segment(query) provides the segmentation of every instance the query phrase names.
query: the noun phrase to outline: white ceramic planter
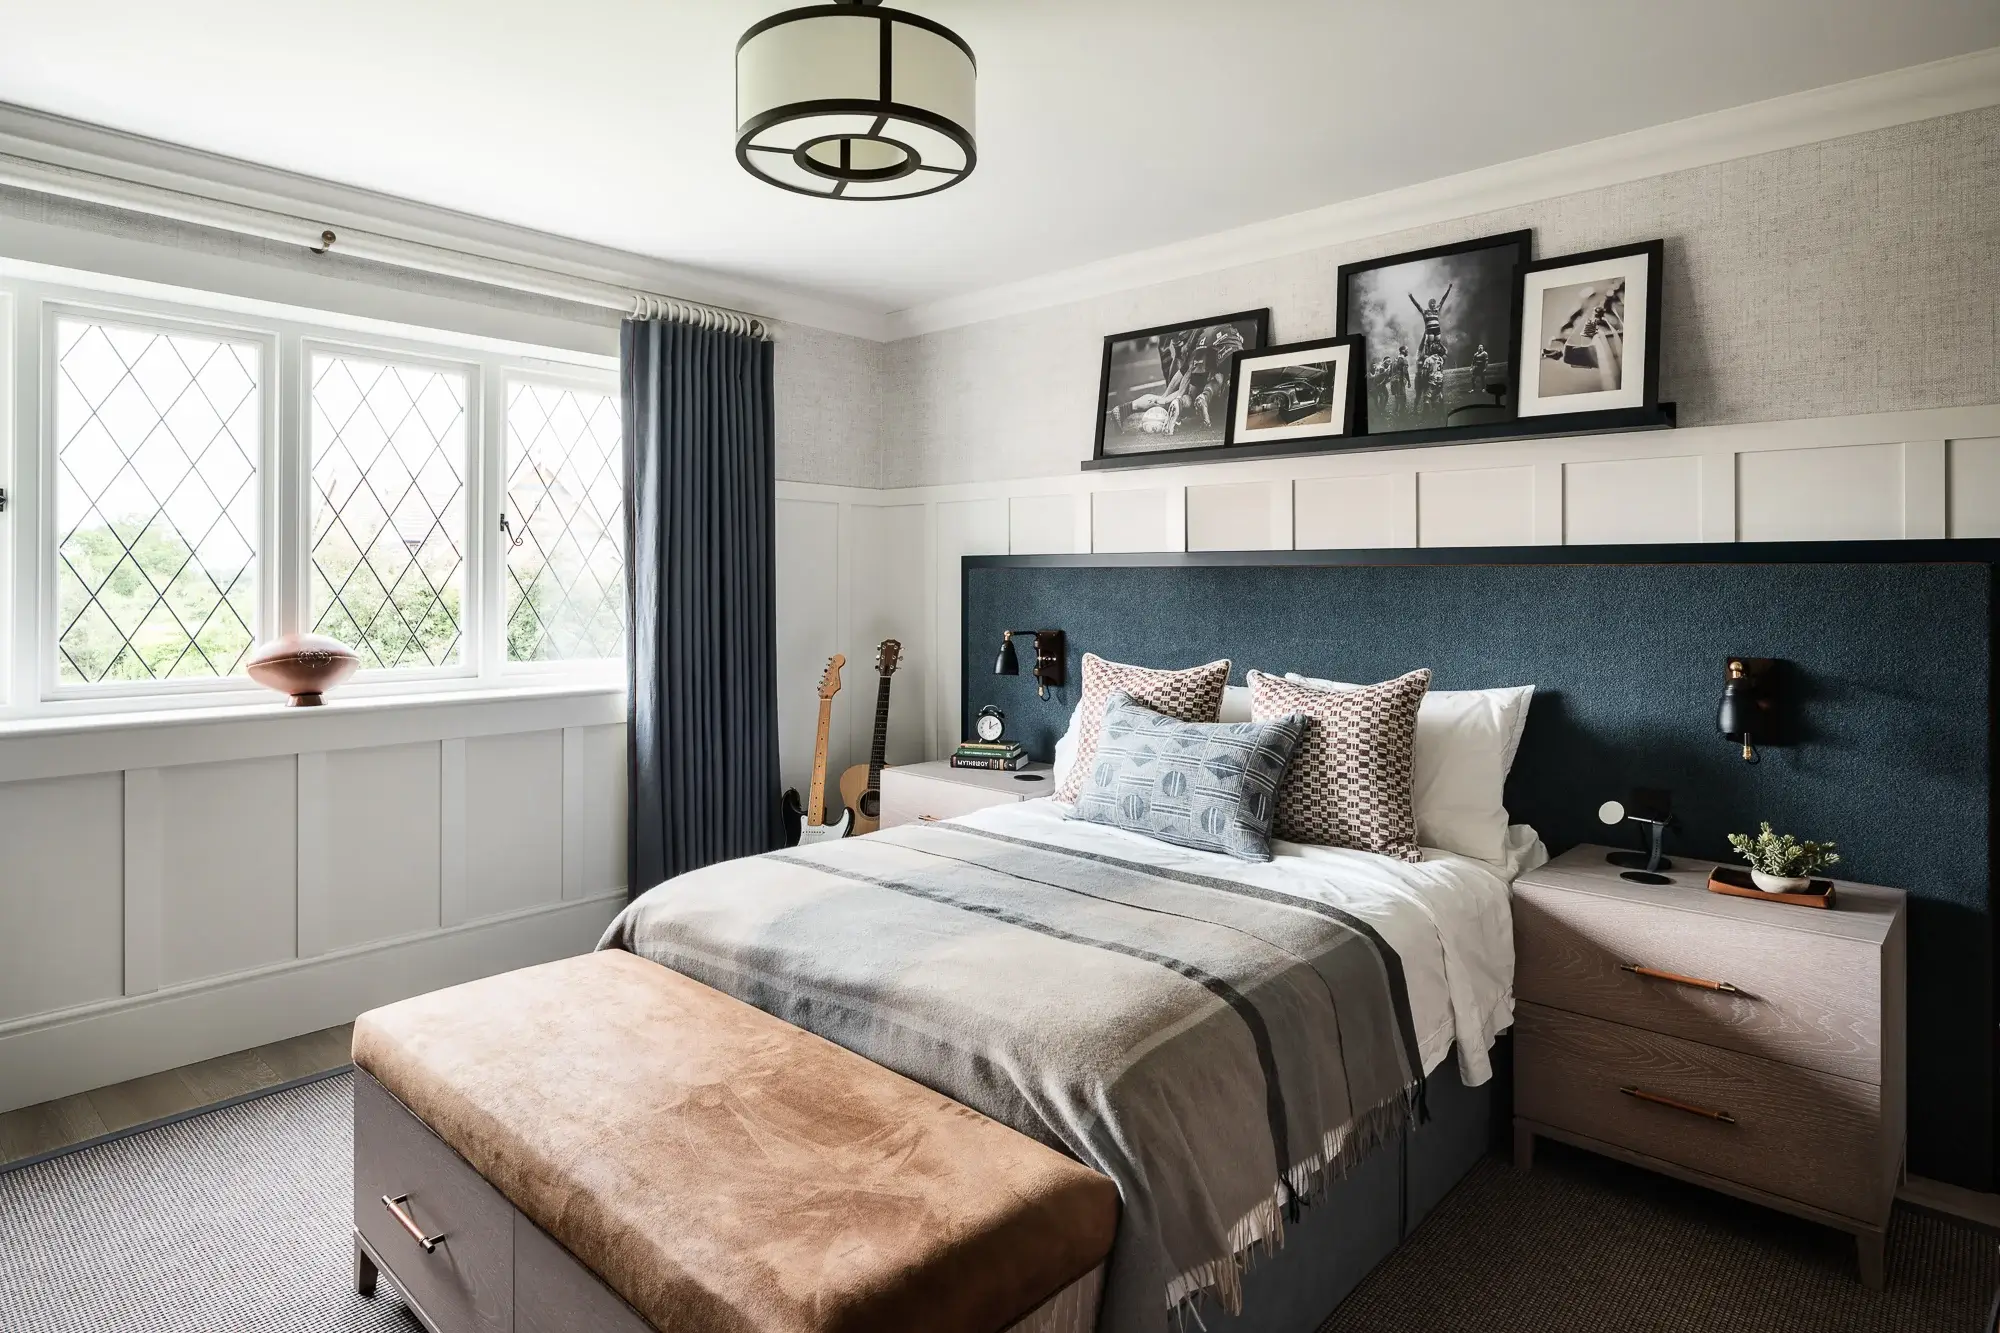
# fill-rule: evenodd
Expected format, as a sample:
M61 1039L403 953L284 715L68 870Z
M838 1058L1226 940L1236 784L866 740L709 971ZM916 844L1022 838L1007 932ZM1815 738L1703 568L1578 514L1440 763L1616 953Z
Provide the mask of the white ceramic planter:
M1758 889L1768 893L1802 893L1810 888L1810 877L1783 877L1771 875L1760 870L1752 869L1751 878Z

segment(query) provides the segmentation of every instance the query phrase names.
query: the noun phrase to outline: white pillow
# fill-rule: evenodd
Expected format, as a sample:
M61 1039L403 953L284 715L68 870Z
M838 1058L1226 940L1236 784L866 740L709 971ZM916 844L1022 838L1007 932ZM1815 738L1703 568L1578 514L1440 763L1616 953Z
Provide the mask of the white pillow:
M1074 764L1078 742L1079 715L1081 702L1072 709L1066 732L1057 741L1053 755L1052 790L1060 789L1067 773ZM1245 722L1251 720L1250 691L1247 686L1225 686L1217 722Z
M1504 785L1521 741L1534 686L1475 690L1432 690L1425 695L1417 717L1412 768L1412 796L1420 844L1499 864L1507 859L1508 813L1504 805ZM1356 685L1287 673L1286 680L1322 689L1347 691Z

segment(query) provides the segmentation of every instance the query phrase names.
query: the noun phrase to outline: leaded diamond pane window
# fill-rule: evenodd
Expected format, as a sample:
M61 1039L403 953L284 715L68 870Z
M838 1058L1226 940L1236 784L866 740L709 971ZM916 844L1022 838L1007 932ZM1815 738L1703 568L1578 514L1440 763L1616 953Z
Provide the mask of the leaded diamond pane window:
M364 668L415 668L454 665L461 659L465 565L468 376L461 372L333 354L314 354L311 363L311 506L309 622L314 631L337 638L360 654Z
M623 656L625 623L620 409L617 400L605 394L529 383L513 384L507 401L507 483L505 504L507 657L514 662L612 658Z
M56 323L55 431L57 675L63 685L222 677L237 673L255 637L259 462L263 447L263 355L258 344L64 317Z

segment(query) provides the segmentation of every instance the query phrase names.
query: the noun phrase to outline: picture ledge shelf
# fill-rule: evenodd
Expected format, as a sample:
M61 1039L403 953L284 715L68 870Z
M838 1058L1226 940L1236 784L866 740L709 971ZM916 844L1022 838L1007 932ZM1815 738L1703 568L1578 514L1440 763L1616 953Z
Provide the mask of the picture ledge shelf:
M1652 406L1534 417L1390 433L1260 444L1164 450L1086 460L1080 466L1085 471L1209 463L1319 454L1367 452L1416 447L1527 439L1551 439L1592 435L1670 429L1677 425L1676 403L1667 402Z

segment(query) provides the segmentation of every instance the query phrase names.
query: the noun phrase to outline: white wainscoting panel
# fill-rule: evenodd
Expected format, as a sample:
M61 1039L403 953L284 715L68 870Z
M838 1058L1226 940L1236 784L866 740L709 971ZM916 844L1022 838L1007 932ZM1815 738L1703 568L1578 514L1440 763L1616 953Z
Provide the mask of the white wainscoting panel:
M1737 459L1738 504L1737 535L1743 541L1861 540L1894 539L1904 536L1903 447L1898 443L1825 448L1764 450L1740 453Z
M1572 544L1596 544L1694 542L1701 541L1701 459L1695 456L1574 461L1562 468L1563 541Z
M111 774L0 784L0 1020L116 997L124 990L123 937L122 774Z
M781 498L777 504L776 556L777 590L776 623L779 689L778 714L781 771L786 784L804 793L811 769L817 717L816 687L828 657L841 650L841 600L843 593L839 503ZM836 729L833 742L839 755L845 754L844 734Z
M565 888L566 898L591 898L624 890L627 882L628 758L624 725L603 725L575 729L573 733L580 753L581 811L575 825L583 840L582 881L575 889Z
M1416 545L1416 489L1414 473L1299 478L1294 484L1294 546L1301 550L1327 550L1412 547Z
M1953 439L1948 445L1948 535L1957 538L1983 538L2000 536L2000 437Z
M1007 500L1008 512L1009 554L1067 554L1089 549L1087 542L1079 540L1078 497L1066 493L1054 495L1013 496Z
M161 923L164 893L164 816L161 773L157 768L135 768L124 771L123 830L122 838L124 869L123 917L124 935L124 995L139 996L158 990L161 984Z
M1418 545L1426 547L1527 545L1535 542L1536 470L1531 466L1427 471L1417 477L1418 521Z
M1192 551L1281 550L1292 548L1292 486L1288 481L1261 482L1191 485L1185 489L1187 549Z
M1184 520L1176 521L1184 512L1183 487L1103 490L1092 494L1092 552L1099 553L1146 552L1184 549Z
M884 639L896 639L903 649L897 673L891 679L891 699L886 738L886 763L913 763L926 757L930 735L928 678L930 659L930 565L926 558L929 516L926 505L912 503L887 506L851 505L852 526L852 629L848 635L849 691L837 704L848 726L848 764L869 762L877 702L876 647Z
M289 960L295 956L297 888L296 762L290 755L159 769L161 904L156 944L160 984L169 986Z
M441 767L439 743L328 752L325 756L328 862L326 949L333 950L440 928Z
M991 499L941 502L935 506L936 589L932 651L936 688L933 703L935 744L933 752L944 752L962 738L959 705L962 683L962 666L958 649L962 610L962 557L969 555L1003 555L1009 553L1008 506L1004 499Z
M563 900L564 790L563 732L541 731L511 735L469 738L465 742L464 861L466 920L473 920Z

